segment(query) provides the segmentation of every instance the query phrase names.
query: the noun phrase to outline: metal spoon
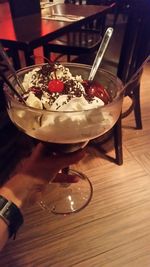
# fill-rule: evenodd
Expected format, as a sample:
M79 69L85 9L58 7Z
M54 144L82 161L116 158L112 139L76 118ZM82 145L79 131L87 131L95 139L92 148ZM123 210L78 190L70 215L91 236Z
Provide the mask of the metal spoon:
M16 72L14 68L10 62L9 58L4 50L3 46L2 46L0 42L0 54L7 66L11 72L11 73L17 82L17 83L21 89L23 93L24 91L25 93L25 90Z
M93 64L90 72L88 80L91 81L93 80L99 67L101 62L102 62L103 57L108 45L111 38L113 32L113 28L109 27L106 31L103 38L97 53Z

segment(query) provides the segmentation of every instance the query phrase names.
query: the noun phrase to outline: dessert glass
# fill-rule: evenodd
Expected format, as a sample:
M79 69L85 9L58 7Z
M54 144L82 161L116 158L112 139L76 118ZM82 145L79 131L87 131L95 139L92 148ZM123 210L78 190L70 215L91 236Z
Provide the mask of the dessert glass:
M82 148L91 140L102 135L111 129L118 119L120 115L121 111L124 92L122 82L117 77L105 70L99 69L97 72L94 80L101 84L107 91L112 100L109 104L96 108L92 108L87 110L77 111L53 111L43 110L26 106L15 98L8 86L4 86L4 90L7 102L7 108L9 116L13 123L22 131L26 133L26 134L47 144L51 153L71 153ZM83 173L73 170L68 167L64 170L61 170L78 177L78 182L72 183L60 181L56 183L54 181L50 181L44 193L39 201L41 206L49 212L56 214L70 214L81 210L90 202L93 192L92 185L88 177L86 177ZM77 75L81 75L84 80L87 80L91 69L88 65L72 63L63 63L64 66L68 67L73 76ZM35 67L43 65L41 64L24 68L18 71L18 74L21 80L23 80L24 75ZM8 77L18 91L16 82L12 76Z

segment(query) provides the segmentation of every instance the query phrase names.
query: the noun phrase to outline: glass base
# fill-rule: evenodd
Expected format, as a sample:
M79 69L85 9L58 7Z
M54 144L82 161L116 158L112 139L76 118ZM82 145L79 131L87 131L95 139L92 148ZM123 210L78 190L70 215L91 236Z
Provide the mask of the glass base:
M90 201L92 197L93 191L92 185L89 179L84 174L74 170L69 169L69 173L67 174L71 175L76 176L78 180L77 182L69 183L56 183L54 182L49 184L43 194L40 203L39 203L42 208L48 212L55 214L63 215L67 215L73 213L78 212L87 206Z

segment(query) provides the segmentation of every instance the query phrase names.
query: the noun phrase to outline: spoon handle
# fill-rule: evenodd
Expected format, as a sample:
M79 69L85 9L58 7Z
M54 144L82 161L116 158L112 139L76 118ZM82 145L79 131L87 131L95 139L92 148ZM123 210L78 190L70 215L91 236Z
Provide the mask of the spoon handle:
M7 66L13 75L22 91L24 92L25 91L23 87L21 82L20 82L19 78L16 73L16 72L11 63L9 59L9 58L4 50L3 46L2 46L0 42L0 54L3 59L5 62Z
M108 45L113 32L113 28L109 27L106 31L103 38L97 53L93 64L92 67L91 72L90 72L88 80L91 81L93 80L97 71L97 70L99 67L105 52Z

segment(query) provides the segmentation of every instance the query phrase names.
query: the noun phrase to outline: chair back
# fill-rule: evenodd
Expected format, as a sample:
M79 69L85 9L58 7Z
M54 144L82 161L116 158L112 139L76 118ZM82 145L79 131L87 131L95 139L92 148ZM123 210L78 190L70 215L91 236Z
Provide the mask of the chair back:
M67 4L83 4L87 1L81 0L65 0L64 3Z
M90 5L110 5L115 1L111 0L86 0L86 3Z
M126 27L122 46L118 68L118 77L124 81L126 83L139 67L145 60L150 53L150 26L149 28L150 22L150 7L149 0L140 1L134 0L132 0L129 13Z
M98 18L92 22L88 23L88 25L86 25L86 28L88 28L88 30L93 30L99 32L103 36L104 33L106 28L106 18L108 13L114 12L115 14L116 2L118 0L91 0L65 0L64 2L65 4L69 4L84 5L104 5L108 6L109 10L108 12L107 10L107 14L104 14L99 17L101 18ZM113 23L112 21L112 25L108 25L115 27L114 21Z

